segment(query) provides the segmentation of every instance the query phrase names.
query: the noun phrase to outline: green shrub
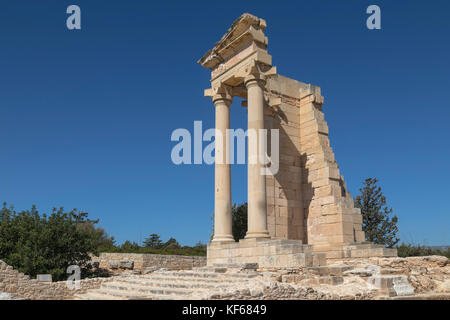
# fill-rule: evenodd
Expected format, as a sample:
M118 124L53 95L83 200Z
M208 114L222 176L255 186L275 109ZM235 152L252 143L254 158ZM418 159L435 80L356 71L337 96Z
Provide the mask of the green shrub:
M96 221L87 220L87 213L81 213L76 210L65 212L63 208L53 210L50 216L44 214L40 215L34 206L28 211L16 212L13 207L7 208L6 202L0 212L0 257L7 263L22 272L33 277L39 274L51 274L54 280L65 280L69 276L66 272L68 265L79 265L83 275L89 271L88 262L90 258L89 253L97 253L101 234L93 232L91 227L86 227L87 224L95 224Z
M170 238L167 242L159 244L158 243L158 247L142 246L135 242L126 241L120 246L114 246L107 248L102 248L99 252L118 253L130 253L151 254L174 255L197 256L206 256L206 246L199 242L194 246L181 246L174 238Z
M450 248L447 248L447 251L442 251L438 249L434 249L429 247L418 245L414 245L402 243L400 246L397 246L398 254L399 257L423 256L438 255L445 256L450 259Z

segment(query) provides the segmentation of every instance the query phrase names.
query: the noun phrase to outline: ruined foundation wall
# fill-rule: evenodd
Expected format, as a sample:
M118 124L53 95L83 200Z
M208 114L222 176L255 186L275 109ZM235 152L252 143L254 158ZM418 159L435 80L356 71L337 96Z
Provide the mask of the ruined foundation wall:
M99 267L103 269L111 269L111 265L120 265L120 261L132 261L134 264L133 269L138 270L143 270L148 267L154 267L165 268L174 270L191 269L194 267L206 266L206 257L202 256L191 256L171 255L149 254L119 253L100 253L99 257L92 257L91 260L99 262Z
M328 136L328 128L322 109L323 98L320 92L321 88L277 75L268 79L266 86L266 97L268 101L278 98L280 102L276 107L272 107L272 116L266 116L266 129L275 128L280 129L280 168L278 174L266 177L268 220L269 231L272 237L303 240L304 243L313 244L318 248L326 250L330 246L341 246L345 244L364 241L364 233L362 229L362 218L359 209L354 208L353 200L347 190L333 153Z
M111 280L113 278L97 278L80 280L80 289L76 289L72 290L67 287L66 281L50 282L44 282L32 279L27 275L13 269L13 267L0 260L0 292L5 292L11 294L14 299L47 300L59 300L72 299L75 294L80 293L85 293L87 290L100 288L102 282Z

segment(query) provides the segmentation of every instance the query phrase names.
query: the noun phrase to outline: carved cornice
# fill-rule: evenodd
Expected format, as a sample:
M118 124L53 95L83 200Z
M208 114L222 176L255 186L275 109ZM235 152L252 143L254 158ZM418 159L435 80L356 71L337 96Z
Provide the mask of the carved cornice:
M221 40L197 62L204 67L210 69L215 69L220 64L227 60L241 50L248 44L252 42L260 43L265 49L268 41L264 34L264 29L266 28L266 24L265 20L247 13L245 13L238 18L231 26Z

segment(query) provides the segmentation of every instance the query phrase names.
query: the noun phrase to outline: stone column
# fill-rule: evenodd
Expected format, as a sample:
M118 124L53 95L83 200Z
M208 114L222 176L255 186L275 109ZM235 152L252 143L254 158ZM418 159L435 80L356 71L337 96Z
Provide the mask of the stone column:
M229 153L229 135L228 130L230 127L230 113L229 109L233 98L227 94L218 94L213 97L213 102L215 106L216 125L215 150L215 198L214 221L214 233L213 242L235 241L232 235L231 195L231 180L230 161L228 161Z
M264 129L264 100L263 89L265 81L261 75L251 75L245 78L245 83L248 93L248 130L249 134L248 143L248 230L245 238L270 238L267 226L266 189L266 176L261 174L262 162L260 149L260 129Z

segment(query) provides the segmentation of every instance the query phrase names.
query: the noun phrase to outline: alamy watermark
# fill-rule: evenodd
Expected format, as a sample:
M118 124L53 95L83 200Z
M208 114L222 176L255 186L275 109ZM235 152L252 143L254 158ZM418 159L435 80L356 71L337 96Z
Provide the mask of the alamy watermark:
M367 8L366 12L367 14L371 14L367 19L366 21L366 25L369 30L372 30L377 29L377 30L381 29L381 10L379 6L375 5L371 5Z
M70 15L66 20L66 27L70 30L81 30L81 8L77 5L69 5L66 10L66 13ZM366 19L366 25L369 30L377 29L377 30L381 29L381 8L377 5L369 5L366 10L366 13L371 15Z
M69 290L78 290L80 289L81 271L80 267L77 265L71 265L67 268L66 272L70 275L66 281L66 285Z
M77 5L71 5L67 7L66 12L66 13L71 15L66 19L66 25L69 30L80 30L81 28L81 10L79 6Z
M261 164L261 175L275 175L279 169L279 129L249 129L244 131L243 129L226 129L224 133L222 130L211 128L203 131L202 121L194 121L194 130L192 136L190 131L184 128L179 128L173 131L171 135L171 141L179 142L172 148L171 155L171 159L174 164L179 165L183 164L187 165L194 164L246 164L246 140L248 143L248 164L252 165ZM204 148L203 146L204 141L208 143Z

